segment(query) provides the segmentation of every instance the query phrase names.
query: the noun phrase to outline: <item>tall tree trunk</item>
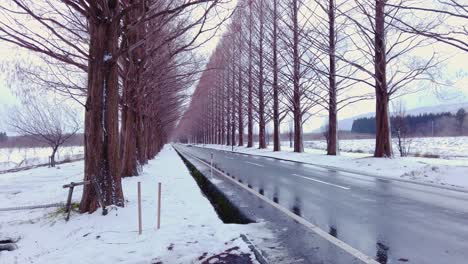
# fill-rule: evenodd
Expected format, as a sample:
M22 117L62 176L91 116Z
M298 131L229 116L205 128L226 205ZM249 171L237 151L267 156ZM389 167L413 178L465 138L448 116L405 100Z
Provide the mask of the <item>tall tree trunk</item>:
M298 15L298 4L297 0L293 0L293 68L293 84L294 88L293 97L293 107L294 129L294 152L303 152L302 126L301 98L300 87L300 69L299 46L299 38Z
M123 96L122 119L122 131L121 135L122 139L121 151L122 157L122 177L129 176L134 176L138 175L137 151L137 142L136 138L138 133L137 128L137 119L136 119L138 107L137 100L138 96L137 91L141 84L141 77L143 73L144 48L141 46L132 50L125 54L124 67L124 72L125 76L123 86ZM135 0L131 0L131 4L135 6L128 12L124 18L124 23L128 25L132 24L144 14L144 6L143 1ZM144 38L144 26L137 29L127 31L124 37L124 45L128 48L136 44Z
M375 41L374 45L375 51L375 74L376 108L376 140L374 156L377 157L392 157L392 149L390 136L389 111L389 97L386 76L386 55L385 34L386 36L385 27L385 6L386 0L376 0L375 5L376 9L375 16Z
M335 39L335 0L329 0L329 7L328 11L329 23L329 107L328 133L327 142L327 155L338 155L338 144L337 121L337 103L336 70L336 63L335 52L336 46Z
M136 138L137 156L138 162L141 166L147 163L147 142L148 132L146 128L146 122L145 118L142 113L138 113L136 117L136 127L137 127L136 131L137 131Z
M226 95L224 89L224 74L223 74L221 79L221 89L222 89L221 108L222 113L221 116L221 143L223 146L226 142L225 140L226 138L226 105L225 105L227 100L226 99Z
M248 74L248 138L247 147L253 147L253 94L252 71L252 29L252 22L253 18L252 9L252 1L249 1L249 43L248 47L249 51L249 56L248 61L249 59Z
M242 146L244 145L243 138L244 131L243 114L243 108L242 110L243 104L243 96L242 81L241 66L239 62L238 69L238 119L238 146ZM242 46L239 51L242 52Z
M232 51L232 69L231 92L231 140L232 146L236 146L236 94L236 90L235 65L236 67L235 58L235 45L233 40Z
M220 102L222 101L220 97L220 88L216 89L216 101L217 121L217 144L222 144L222 125L223 121L221 116L223 115L222 107ZM218 78L218 82L219 84L219 80Z
M278 76L278 66L277 41L278 35L277 33L278 21L277 0L274 0L273 3L273 60L273 121L274 125L273 138L274 143L273 150L276 151L280 151L280 128L279 107L279 99Z
M259 21L260 19L259 43L259 85L258 89L259 107L259 149L266 149L265 126L265 115L264 110L265 106L264 99L264 90L263 92L264 84L264 68L263 59L264 53L263 55L264 29L264 19L263 0L260 0L260 16Z
M210 137L210 144L216 144L216 121L217 121L216 117L215 102L215 98L214 91L211 91L210 94L211 101L210 108L211 121L210 126L211 126Z
M119 20L115 19L89 20L90 41L89 50L90 58L88 68L88 85L85 118L85 179L94 182L102 195L102 199L105 205L113 205L124 206L124 201L119 166L120 162L119 155L118 106L118 81L117 62L112 56L116 54L118 43ZM94 212L99 206L99 200L98 195L93 185L85 185L80 206L80 212ZM109 11L111 15L118 14L118 5L113 1L109 1Z
M232 112L231 105L231 100L232 98L230 84L229 85L230 80L229 69L228 71L228 75L226 83L227 95L227 110L226 127L227 133L226 142L229 147L231 144L231 126L232 122L231 117L231 110Z
M128 105L124 105L123 109L122 107L123 117L125 114L125 118L122 118L122 170L121 177L134 176L138 175L137 164L136 132L136 124L135 111L131 109Z

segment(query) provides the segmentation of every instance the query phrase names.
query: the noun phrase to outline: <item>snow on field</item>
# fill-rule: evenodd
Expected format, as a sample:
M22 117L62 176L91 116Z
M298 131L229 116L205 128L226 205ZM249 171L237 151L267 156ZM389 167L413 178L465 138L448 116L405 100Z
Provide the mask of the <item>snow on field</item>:
M233 151L244 153L258 155L308 163L365 175L407 180L445 186L447 187L468 188L468 159L442 159L415 157L397 157L389 159L385 158L375 158L367 153L357 153L343 152L338 156L327 156L324 150L310 148L306 148L304 153L294 153L291 148L282 146L282 151L273 153L271 145L269 148L261 150L257 148L235 147ZM211 145L197 145L211 148L231 151L231 146Z
M0 148L0 171L16 168L49 163L48 162L49 157L51 154L51 148L47 148ZM62 161L68 159L78 159L84 157L84 150L82 146L68 146L59 148L56 154L56 161Z
M126 203L125 208L110 208L108 216L102 216L99 211L93 214L83 214L73 213L69 222L65 222L63 214L57 213L57 209L41 209L22 211L0 212L0 237L20 237L17 250L9 252L4 251L0 252L0 264L27 263L200 263L216 255L227 251L239 255L243 253L249 254L248 258L254 258L247 244L240 238L241 234L263 232L263 224L237 225L225 224L220 220L209 202L203 195L181 160L171 146L166 146L160 154L145 167L141 176L122 179ZM62 184L82 180L83 161L60 165L58 169L45 167L14 173L0 174L0 208L15 206L61 202L65 200L67 191L62 189ZM143 226L143 235L138 236L137 203L137 181L142 182ZM162 182L162 205L161 230L156 230L157 182ZM76 188L73 201L79 201L81 190Z
M409 139L410 145L410 152L412 155L419 154L431 154L446 158L468 158L468 137L427 137L425 138L413 138ZM375 144L375 139L355 139L353 140L340 140L340 147L341 151L350 152L356 152L373 153ZM304 141L304 147L325 150L326 148L326 140L317 140L313 141ZM282 146L289 146L289 142L283 141ZM394 150L397 151L396 141L394 141Z

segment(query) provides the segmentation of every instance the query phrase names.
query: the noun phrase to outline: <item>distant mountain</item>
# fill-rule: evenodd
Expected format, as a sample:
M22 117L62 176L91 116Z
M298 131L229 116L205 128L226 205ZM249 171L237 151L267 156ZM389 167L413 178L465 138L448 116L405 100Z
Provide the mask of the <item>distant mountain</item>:
M463 103L453 104L444 104L432 106L415 108L406 111L406 115L417 115L427 113L438 113L447 112L456 113L457 109L463 108L468 111L468 102ZM338 125L340 130L350 131L354 120L359 118L366 117L371 117L375 116L375 113L368 113L366 114L358 115L347 119L339 120Z

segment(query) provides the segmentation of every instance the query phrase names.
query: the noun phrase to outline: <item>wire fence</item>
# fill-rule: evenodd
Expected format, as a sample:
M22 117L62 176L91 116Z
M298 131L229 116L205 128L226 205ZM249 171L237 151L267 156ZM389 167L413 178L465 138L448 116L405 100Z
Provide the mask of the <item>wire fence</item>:
M39 209L57 207L61 207L65 206L65 203L61 202L62 203L55 203L39 205L22 206L14 207L0 208L0 212L7 211L13 211L24 210Z
M28 166L20 167L4 170L0 170L0 174L2 174L16 172L32 169L40 167L50 166L50 163L41 163L43 164L39 164ZM84 160L83 156L82 158L81 156L80 158L70 159L55 162L55 165L63 164L72 162Z

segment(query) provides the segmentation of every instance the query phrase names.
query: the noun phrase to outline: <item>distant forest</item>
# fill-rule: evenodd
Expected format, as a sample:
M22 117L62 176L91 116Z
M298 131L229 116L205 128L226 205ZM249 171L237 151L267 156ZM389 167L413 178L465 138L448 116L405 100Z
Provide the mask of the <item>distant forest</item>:
M435 113L428 113L416 115L406 115L403 119L404 128L407 135L414 136L454 136L465 135L468 133L467 122L465 122L466 116L466 111L461 109L455 114L448 112L433 114ZM376 134L375 117L365 117L354 120L351 131L357 133ZM397 127L401 119L398 117L392 116L390 119L391 127L393 128ZM395 133L395 129L392 129L392 133Z

